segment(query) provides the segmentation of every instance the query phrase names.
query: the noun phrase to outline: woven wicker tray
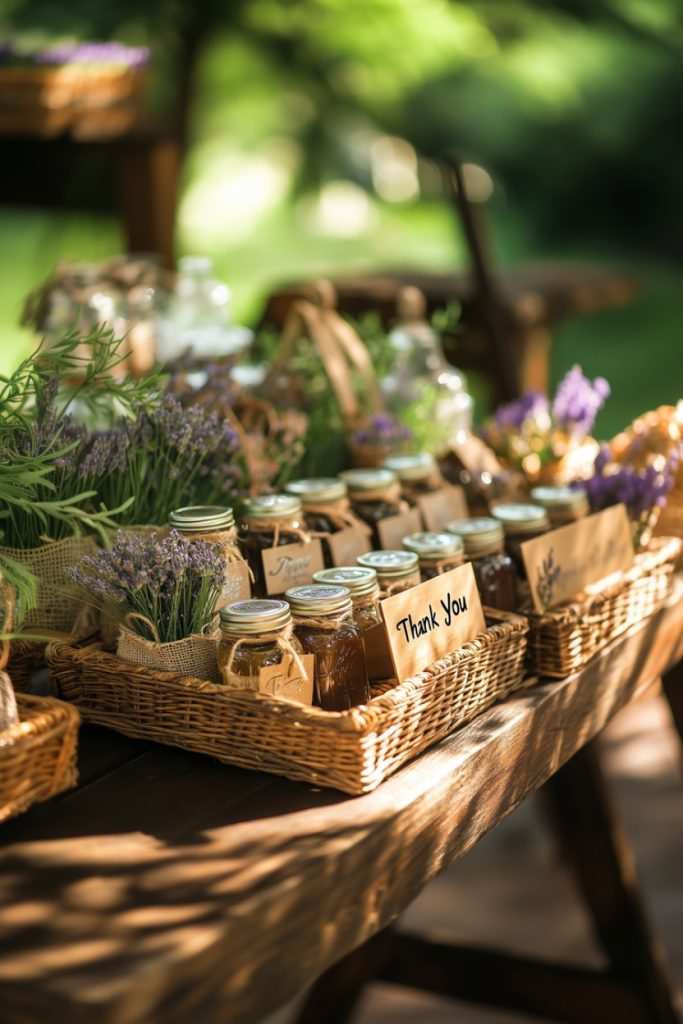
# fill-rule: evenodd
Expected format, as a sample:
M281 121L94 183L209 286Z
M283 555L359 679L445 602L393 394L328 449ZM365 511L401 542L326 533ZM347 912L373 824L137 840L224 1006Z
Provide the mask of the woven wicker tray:
M397 684L378 687L368 705L343 712L327 712L248 691L229 691L219 685L166 673L156 673L122 661L103 651L98 643L80 647L57 643L48 647L47 661L64 697L78 706L84 718L134 737L141 737L207 754L226 762L356 794L370 791L404 763L521 686L523 682L527 624L524 618L486 610L487 628L478 638L411 678Z
M75 784L77 779L76 757L78 728L80 717L75 708L53 698L16 694L20 720L18 724L0 733L0 822L24 811L33 804L45 800Z
M636 556L635 564L619 583L607 587L583 600L569 603L555 610L544 613L529 612L528 661L530 671L542 676L563 678L582 667L603 647L630 627L652 614L670 593L673 583L673 575L681 548L681 540L668 537L653 539L648 550Z

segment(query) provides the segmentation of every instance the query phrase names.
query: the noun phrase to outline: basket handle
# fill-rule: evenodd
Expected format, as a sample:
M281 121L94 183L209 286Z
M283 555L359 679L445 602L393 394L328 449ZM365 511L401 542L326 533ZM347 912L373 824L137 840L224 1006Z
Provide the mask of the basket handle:
M139 620L148 626L152 633L154 640L157 644L161 643L158 631L154 623L147 617L140 613L134 612L128 612L123 619L125 627L132 628L130 624L132 620Z

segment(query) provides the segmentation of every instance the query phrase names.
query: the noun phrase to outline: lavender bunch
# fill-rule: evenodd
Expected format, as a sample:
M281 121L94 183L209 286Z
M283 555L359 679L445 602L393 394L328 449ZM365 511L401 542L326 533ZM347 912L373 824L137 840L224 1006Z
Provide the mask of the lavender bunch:
M372 416L367 425L353 433L352 439L355 444L372 446L380 448L395 449L412 438L412 431L395 417L388 413L379 413Z
M119 520L122 525L136 523L159 525L166 523L170 509L186 505L232 504L246 489L245 470L236 432L227 420L197 405L185 409L174 395L163 394L156 405L148 410L142 409L134 421L122 421L113 428L93 436L90 448L80 467L82 485L95 491L105 504L119 507L130 501Z
M166 643L184 639L207 630L214 621L217 602L224 582L225 566L220 546L200 541L188 542L178 531L172 530L161 539L156 533L142 536L121 531L117 533L112 549L84 557L78 565L68 570L87 602L110 616L144 639Z
M679 459L678 451L671 452L668 457L658 456L641 469L631 465L620 465L614 461L609 446L603 446L595 459L593 476L577 486L585 488L592 511L596 511L621 503L625 504L634 529L634 541L637 547L646 542L661 508L666 504L667 496L673 485Z
M541 430L548 426L548 398L538 391L529 390L518 399L499 406L494 415L494 422L498 428L520 430L533 421Z
M555 427L577 439L581 439L587 436L593 428L597 414L610 394L610 386L604 377L597 377L591 382L582 372L581 368L575 365L566 375L558 386L552 408L552 420Z

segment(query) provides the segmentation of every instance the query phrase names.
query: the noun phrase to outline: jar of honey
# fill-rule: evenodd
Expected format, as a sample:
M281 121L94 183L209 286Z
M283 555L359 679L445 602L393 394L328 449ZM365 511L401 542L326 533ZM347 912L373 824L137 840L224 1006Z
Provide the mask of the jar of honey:
M354 706L367 703L370 695L363 642L360 631L353 619L351 593L345 586L313 584L293 588L287 591L285 596L291 607L295 633L304 651L315 656L315 701L322 709L330 711L342 711Z
M224 606L220 612L221 637L217 652L219 673L224 684L229 688L273 693L301 703L311 703L311 688L301 658L303 650L293 631L291 611L287 601L266 599L235 602ZM287 662L287 671L280 673L267 672Z
M370 527L372 546L379 549L382 545L383 537L380 528L381 523L409 512L410 506L401 496L401 489L397 477L390 469L355 469L342 472L340 476L347 486L352 510L355 515Z
M402 497L411 505L416 505L419 496L434 493L442 488L445 482L440 472L434 456L428 453L395 455L388 458L383 462L383 467L395 473L400 485Z
M310 542L310 536L305 527L301 503L297 496L286 494L270 494L245 499L243 515L239 531L239 543L253 576L252 594L258 598L269 597L263 561L263 551L291 544Z
M385 551L373 551L361 556L357 560L358 565L367 568L371 568L376 571L380 589L385 597L407 590L421 582L418 555L414 552L403 550L387 550Z
M297 496L301 501L306 527L321 539L325 564L327 568L355 561L357 555L370 549L371 528L353 513L348 496L348 488L343 480L335 478L313 478L292 481L285 486L286 492Z
M503 525L505 540L505 549L515 565L519 578L525 581L526 573L520 546L525 542L540 536L550 530L550 523L545 510L542 506L523 503L504 503L496 506L492 509L492 516Z
M380 589L376 571L370 568L356 566L327 569L314 573L314 582L322 584L345 586L350 590L353 606L353 618L361 632L381 623L381 615L379 609Z
M461 565L464 559L464 546L461 538L452 533L442 532L423 532L413 534L403 539L403 545L406 550L416 553L418 557L421 578L423 582L431 579Z
M531 496L533 503L544 508L549 519L551 528L555 528L572 523L588 515L590 511L587 495L584 489L557 485L559 486L539 486L532 489Z
M500 610L514 612L517 607L517 576L514 564L509 556L504 550L504 533L502 524L492 517L476 517L469 519L456 520L448 524L448 531L460 537L463 543L465 559L471 561L482 604Z
M234 514L232 508L213 506L191 506L173 510L169 516L169 526L181 533L189 540L199 540L220 546L225 562L225 581L221 596L217 603L217 610L229 603L242 599L249 599L251 572L238 546Z

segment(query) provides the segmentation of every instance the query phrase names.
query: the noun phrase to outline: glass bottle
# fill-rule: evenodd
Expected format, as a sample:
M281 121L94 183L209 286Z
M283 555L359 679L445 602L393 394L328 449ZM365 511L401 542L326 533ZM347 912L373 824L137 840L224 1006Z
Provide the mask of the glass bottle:
M391 470L381 469L358 469L343 471L340 476L347 486L353 513L370 527L372 531L371 541L375 548L381 547L379 524L383 521L409 511L409 506L401 497L399 483L396 476Z
M407 590L421 582L418 557L416 553L404 550L384 550L382 551L373 551L358 557L357 565L367 568L371 568L376 571L380 589L386 597Z
M461 538L452 533L442 532L424 532L410 535L404 539L403 544L405 549L418 555L421 580L424 582L433 578L461 565L463 561L464 546Z
M370 693L363 642L360 631L352 616L352 600L348 588L336 585L313 584L289 589L285 595L291 607L295 633L304 651L315 656L315 700L323 710L340 711L369 702Z
M287 654L301 656L304 651L293 633L291 611L287 601L267 599L236 602L224 606L220 612L221 637L218 645L217 658L219 673L224 684L230 688L260 691L262 686L262 670L281 664ZM276 694L303 703L310 703L309 685L305 674L296 671L279 679Z
M189 540L201 540L208 543L220 545L225 562L225 581L221 596L217 603L217 610L230 603L240 599L250 599L249 568L237 545L237 532L233 510L229 507L209 506L190 506L173 510L169 516L169 526L178 531Z
M474 517L476 518L457 520L449 523L447 529L461 538L463 542L465 558L471 560L482 604L504 611L514 612L517 607L517 576L514 564L504 550L504 533L502 524L492 517Z
M394 455L384 460L383 467L395 473L400 483L402 497L412 505L416 505L418 496L437 492L444 485L445 481L441 475L435 458L429 453Z
M369 539L371 531L367 524L354 515L348 496L348 488L343 480L335 478L312 478L288 482L285 491L300 498L307 528L317 534L321 535L325 565L327 569L340 564L340 556L344 555L344 560L354 562L356 555L370 549ZM342 532L345 537L338 537Z
M585 490L571 487L559 486L539 486L532 489L531 494L532 501L545 509L552 529L572 523L588 515L590 511L588 499Z
M329 585L334 584L347 587L350 591L353 605L353 618L359 629L363 632L381 623L381 615L379 610L380 590L377 574L374 569L358 566L353 567L349 566L322 570L314 574L314 582Z
M502 503L492 508L492 516L503 525L505 539L505 550L514 562L519 578L525 581L526 575L521 549L522 543L535 538L547 532L550 528L549 520L545 510L542 506L524 503Z
M252 594L258 598L268 597L264 571L262 552L268 549L301 542L305 535L301 501L293 495L283 494L272 494L245 499L242 519L239 531L239 544L253 575Z

